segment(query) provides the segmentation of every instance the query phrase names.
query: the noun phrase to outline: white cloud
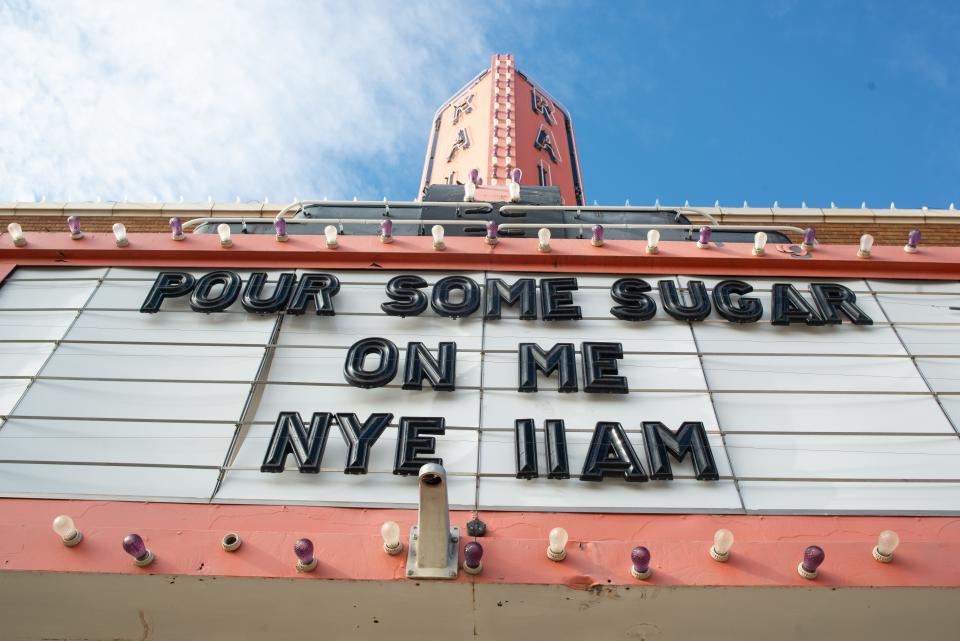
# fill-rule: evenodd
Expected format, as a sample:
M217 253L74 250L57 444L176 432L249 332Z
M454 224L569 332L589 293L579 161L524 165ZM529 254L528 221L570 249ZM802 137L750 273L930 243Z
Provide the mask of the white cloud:
M271 197L273 201L320 195L379 197L378 187L402 190L390 197L409 198L415 194L432 115L440 102L490 62L483 15L502 17L502 8L491 12L471 10L469 26L463 30L467 6L452 2L156 2L0 2L0 198L94 199L173 200L182 194L189 200Z

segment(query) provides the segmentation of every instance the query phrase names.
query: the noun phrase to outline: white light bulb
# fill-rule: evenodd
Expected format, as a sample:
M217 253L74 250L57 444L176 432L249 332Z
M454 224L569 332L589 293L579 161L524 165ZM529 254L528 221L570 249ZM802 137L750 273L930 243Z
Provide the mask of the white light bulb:
M755 234L754 241L754 247L753 251L754 255L760 256L764 255L765 251L765 246L768 240L768 236L765 232L761 231Z
M12 222L6 227L14 245L18 247L26 245L26 241L20 223Z
M874 557L879 561L886 563L892 561L894 552L898 546L900 541L897 533L891 530L885 530L879 534L877 544L874 550Z
M565 547L569 538L568 532L562 527L552 528L548 536L549 544L547 552L547 557L554 561L561 561L566 557Z
M65 545L71 547L79 543L82 538L81 534L77 529L73 520L69 515L59 515L52 521L52 530L61 538Z
M538 240L539 242L538 247L539 251L543 252L547 252L551 251L550 243L551 237L551 233L549 228L541 228L538 232Z
M441 250L445 248L444 235L444 229L442 225L434 225L431 230L433 241L433 245L434 249Z
M508 183L508 190L510 202L520 202L520 184L512 181Z
M128 245L127 233L125 227L122 223L115 223L112 227L116 242L117 247L124 247Z
M873 244L874 244L874 239L872 235L868 234L861 235L858 256L863 258L870 257Z
M381 527L381 533L384 543L384 550L387 554L394 555L398 554L402 549L402 545L400 541L400 529L398 523L391 521L385 521Z
M734 542L734 535L729 529L720 529L715 532L713 545L710 551L711 556L716 560L723 562L728 560L730 551Z
M474 201L476 196L476 186L473 182L468 180L464 185L464 201Z
M221 247L231 247L233 243L231 239L231 230L229 225L225 223L221 223L221 224L217 226L217 232L219 236L220 242Z
M338 231L336 226L332 225L327 225L324 229L325 240L326 242L326 246L331 249L338 247Z
M647 253L654 254L658 253L658 246L660 238L660 232L656 229L650 229L647 234Z

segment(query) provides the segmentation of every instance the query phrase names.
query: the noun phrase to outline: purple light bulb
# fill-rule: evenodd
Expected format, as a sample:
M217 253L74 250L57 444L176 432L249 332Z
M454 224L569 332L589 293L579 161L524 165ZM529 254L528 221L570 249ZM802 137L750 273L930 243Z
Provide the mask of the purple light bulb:
M702 248L706 248L709 244L711 240L712 234L712 230L708 227L705 226L700 228L699 235L699 239L697 243L698 247Z
M306 538L298 539L294 546L294 551L300 562L306 565L314 560L314 546L311 540Z
M604 230L603 225L597 224L592 227L592 235L591 244L598 247L604 245Z
M171 231L172 239L179 240L183 238L183 225L181 219L177 217L170 218L168 223L170 227Z
M498 232L498 225L496 221L491 220L486 223L486 234L487 238L497 238Z
M471 169L468 175L468 180L476 185L480 185L480 174L478 169Z
M482 565L483 548L481 544L475 541L467 543L464 547L464 569L471 573L476 573L481 569Z
M810 227L805 230L803 234L803 238L802 245L811 247L815 244L816 234L814 228Z
M812 579L816 578L818 569L825 559L825 552L820 546L813 545L808 547L804 551L803 559L798 567L798 571L803 578Z
M651 572L650 568L651 554L648 548L641 546L636 546L631 552L632 573L637 578L647 578Z
M144 557L147 553L147 549L143 540L138 534L132 533L124 537L122 544L125 551L131 556L138 560Z
M80 218L75 215L67 217L67 221L69 230L73 239L79 239L83 237L83 231L82 233Z
M381 222L380 227L381 236L387 237L391 237L392 235L394 225L392 220L386 219Z
M511 178L514 183L520 184L522 176L522 170L519 168L514 168L511 172Z
M919 244L921 240L921 231L918 229L914 229L909 232L908 236L907 245L915 249Z
M287 224L285 219L277 217L274 222L275 232L277 238L282 238L287 236Z

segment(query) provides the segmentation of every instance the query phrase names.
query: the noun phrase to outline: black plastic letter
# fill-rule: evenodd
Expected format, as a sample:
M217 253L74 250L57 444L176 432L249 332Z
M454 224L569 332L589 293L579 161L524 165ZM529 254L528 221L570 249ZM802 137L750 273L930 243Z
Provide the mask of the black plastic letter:
M278 312L283 310L290 298L297 275L293 272L285 272L281 274L272 295L265 298L261 296L268 277L266 272L254 272L250 277L243 291L241 299L241 304L246 311L259 314L269 314Z
M654 317L657 311L657 305L654 299L645 293L652 289L649 283L639 278L627 277L616 280L611 287L611 299L621 304L610 309L611 314L618 319L632 321L645 321Z
M356 342L349 349L345 360L344 375L347 382L353 386L367 389L384 386L390 382L397 373L398 363L398 350L395 344L384 338L367 338ZM367 357L376 354L379 358L379 363L375 369L366 369L365 364Z
M810 287L815 302L825 320L828 325L840 324L842 321L840 316L841 312L857 325L873 325L873 320L856 305L856 294L851 290L843 285L831 283L812 283Z
M337 277L331 274L321 273L306 273L300 279L287 311L288 314L301 315L305 313L309 302L313 300L317 315L326 316L336 315L332 299L340 290L340 283Z
M261 473L283 473L288 454L293 454L301 473L319 473L330 427L331 414L326 412L313 414L308 433L298 412L281 412L278 416L261 468Z
M356 414L349 413L337 413L337 420L341 433L348 447L348 452L344 470L344 474L366 474L369 462L370 449L389 424L393 417L391 413L379 413L371 414L365 422L361 425Z
M237 273L228 271L213 271L198 279L192 293L190 305L195 312L209 313L222 312L236 301L241 289L241 279ZM212 292L216 286L223 286L218 295L213 296Z
M604 477L622 475L627 482L646 482L648 478L634 449L620 423L610 422L597 422L580 478L583 481L602 481Z
M773 284L772 291L772 325L788 325L802 322L809 326L820 326L826 323L817 310L810 306L792 284Z
M497 320L501 318L501 307L504 302L510 306L520 303L520 312L519 319L524 320L537 320L536 293L536 280L531 278L521 278L511 285L507 285L502 279L487 279L484 295L485 301L485 307L484 320Z
M563 420L549 419L545 421L545 453L549 479L566 479L570 477L567 447L565 432L565 425Z
M387 315L404 317L420 315L427 308L428 302L427 296L419 290L429 285L422 277L414 275L401 275L392 278L387 282L385 290L387 295L393 302L386 302L381 304L382 311Z
M159 312L162 301L166 298L172 298L184 296L192 291L196 283L194 276L185 272L160 272L140 309L140 313L154 313Z
M573 297L571 292L578 289L577 280L573 278L548 278L540 280L542 319L546 321L558 321L581 320L581 307L573 304Z
M456 342L439 342L439 358L435 359L423 343L417 342L409 342L407 348L405 362L404 380L402 388L406 390L422 390L422 382L426 378L435 391L455 391L456 355Z
M759 299L744 297L753 291L753 287L745 282L737 280L724 280L715 285L712 293L713 303L718 314L726 320L736 323L750 323L758 321L762 317L763 311L762 304ZM735 305L732 299L733 294L740 297Z
M584 381L584 391L590 393L628 394L628 386L626 378L618 375L618 369L616 360L623 358L623 352L622 345L618 343L596 342L584 342L581 346L581 353Z
M683 304L674 282L670 280L659 280L658 285L662 304L666 312L675 319L687 321L700 321L707 317L711 312L710 300L704 282L694 280L688 281L687 288L691 303L687 305Z
M463 276L450 276L441 279L434 285L431 300L431 306L438 315L455 319L471 315L480 307L480 288L473 279ZM462 299L459 303L451 301L451 293L458 290L462 293Z
M421 458L420 454L435 454L436 439L429 435L443 435L445 431L445 419L441 417L401 417L399 424L397 446L393 474L400 475L417 475L423 464L432 463L442 464L442 459L438 457Z
M575 349L573 343L561 343L554 345L547 353L535 343L522 343L518 345L519 353L518 392L534 392L538 391L537 375L538 371L547 376L551 375L554 371L558 371L558 391L564 393L578 392Z
M533 419L515 419L515 426L516 479L532 479L539 477L535 423Z
M655 480L672 480L673 476L668 454L673 457L681 463L689 452L692 456L693 464L697 480L719 480L719 474L703 424L699 422L684 422L676 432L672 432L661 422L643 422L644 439L651 466L651 478Z

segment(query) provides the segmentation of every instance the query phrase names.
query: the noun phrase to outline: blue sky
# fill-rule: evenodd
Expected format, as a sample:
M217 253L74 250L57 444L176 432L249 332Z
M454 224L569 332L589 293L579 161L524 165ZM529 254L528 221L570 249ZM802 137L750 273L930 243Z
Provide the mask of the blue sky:
M151 3L0 0L0 39L11 54L0 59L0 199L135 200L287 200L312 197L411 198L416 193L431 116L441 102L487 64L493 52L514 52L519 65L572 111L580 146L587 199L601 202L722 204L780 205L841 206L944 206L960 197L960 2L759 1L695 2L393 2Z

